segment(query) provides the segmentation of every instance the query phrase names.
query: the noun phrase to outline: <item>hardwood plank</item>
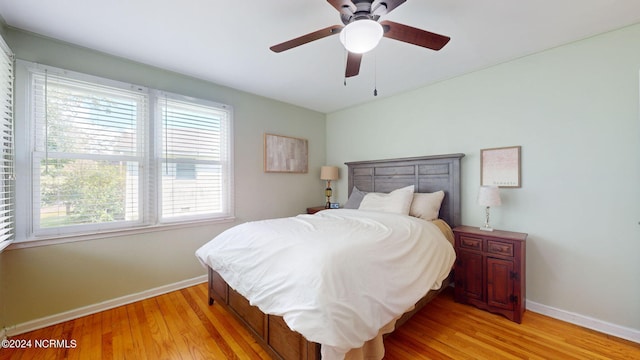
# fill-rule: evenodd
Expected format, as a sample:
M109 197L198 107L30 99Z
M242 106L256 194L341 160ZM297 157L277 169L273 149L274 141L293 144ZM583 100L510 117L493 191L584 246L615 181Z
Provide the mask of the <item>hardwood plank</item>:
M113 350L113 331L112 326L114 321L113 318L114 310L109 310L101 313L102 316L101 321L101 326L102 330L101 337L101 346L102 348L101 359L105 360L108 359L114 359Z
M433 313L428 318L437 323L441 331L448 329L457 333L461 333L471 338L469 346L473 347L484 348L474 343L479 338L484 338L483 343L491 344L490 351L495 351L499 354L506 351L510 354L502 354L501 358L510 358L514 356L517 358L527 357L534 358L541 358L525 353L528 352L521 347L517 337L510 336L514 333L507 327L511 325L520 326L514 323L504 324L500 323L502 326L494 326L495 321L489 321L497 316L482 311L482 315L488 317L486 319L482 317L475 317L471 314L459 313L447 316L446 309L438 308L437 304L432 305ZM452 317L458 318L461 317L466 321L462 322L457 321L452 322ZM490 352L490 358L493 356Z
M207 292L197 288L190 288L183 291L183 295L187 298L190 306L198 309L198 313L204 315L219 335L223 338L235 339L233 341L224 343L237 355L242 359L262 359L269 357L259 346L247 330L240 324L233 319L229 313L216 304L209 306L207 302L203 302L198 299L208 298ZM255 343L256 347L250 344Z
M16 336L12 339L46 340L77 340L77 348L0 349L0 360L57 359L241 359L258 360L270 357L255 341L248 331L218 304L208 306L207 284L201 284L160 296ZM640 344L620 339L530 312L525 312L522 324L516 324L499 315L492 314L467 305L453 302L453 292L448 288L402 327L385 339L385 360L484 359L640 359Z
M196 332L190 332L189 336L191 340L192 344L199 346L203 353L207 356L207 354L217 354L220 358L224 357L224 354L216 342L209 334L206 327L197 315L191 308L187 298L186 299L181 292L176 294L181 300L179 308L179 312L183 321L188 324L192 324L197 325Z
M196 318L183 317L182 314L188 314L184 305L184 298L175 293L171 293L158 298L159 306L169 330L178 345L179 352L184 359L207 359L207 352L201 350L202 347L212 352L212 349L208 347L208 337L206 333L202 331Z
M233 351L224 337L223 337L215 323L216 318L211 318L208 316L210 312L203 308L200 302L193 298L188 288L187 291L183 291L182 293L192 310L197 316L200 321L205 327L209 335L216 343L222 352L225 358L237 360L238 356Z
M155 359L180 359L182 358L177 348L178 347L175 340L170 333L168 327L158 305L158 298L152 298L142 301L143 308L147 321L147 325L150 330L151 336L156 347Z
M138 318L138 312L135 308L140 307L140 303L134 303L132 304L126 305L127 315L130 325L131 333L133 337L134 344L134 348L138 350L137 355L139 359L146 359L150 360L155 359L154 354L154 346L150 340L149 331L147 327L146 319L142 314L142 318Z
M70 335L71 339L75 339L79 345L74 349L70 350L68 354L68 359L73 360L77 360L81 359L80 354L83 348L82 341L83 333L85 332L84 327L86 317L82 317L72 321L73 325Z
M215 304L208 307L211 312L211 317L218 323L218 327L222 329L229 336L235 339L242 338L243 341L238 341L244 350L246 359L259 359L270 358L265 351L249 332L245 329L243 325L236 321L234 317L219 304ZM198 287L193 287L189 289L197 300L203 298L208 299L208 291L206 286L204 287L200 286ZM199 306L205 306L206 304L198 302Z
M424 358L443 359L475 359L460 350L467 345L456 340L456 331L452 329L440 326L436 323L429 319L425 319L419 322L413 321L406 322L403 327L398 330L403 329L405 336L401 338L391 335L385 339L385 345L387 356L394 356L396 351L400 352L406 348L410 348L415 349L413 357L397 356L398 359L418 358L422 355Z
M102 347L102 322L101 322L103 311L89 316L84 317L86 330L84 331L82 340L83 346L80 347L81 353L81 359L96 360L100 360L104 350Z
M453 301L453 291L448 289L426 306L416 316L386 339L386 354L390 358L402 347L412 342L418 342L423 351L434 349L451 358L496 359L516 358L541 359L623 359L640 358L640 344L620 339L556 320L534 312L525 312L522 324L514 323L499 315L492 314L467 305L458 304ZM458 351L464 352L464 356L447 352L440 346L435 346L440 342L453 346ZM414 359L426 359L441 358L437 356L419 356Z
M131 354L135 354L135 359L142 359L146 357L140 354L134 344L133 332L130 324L126 306L122 306L117 308L109 310L113 313L111 326L112 330L113 359L124 359Z
M29 354L22 359L48 359L53 358L52 352L45 349L36 345L34 339L29 346L33 346L34 351ZM44 328L35 331L36 339L48 339L51 335L55 329L49 328Z

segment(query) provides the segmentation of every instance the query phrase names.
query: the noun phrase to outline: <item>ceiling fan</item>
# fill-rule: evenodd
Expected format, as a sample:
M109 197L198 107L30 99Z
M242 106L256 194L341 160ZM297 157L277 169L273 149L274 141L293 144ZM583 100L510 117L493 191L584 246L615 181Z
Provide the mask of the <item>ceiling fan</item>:
M387 20L379 21L381 16L388 14L400 5L406 2L406 0L326 0L339 11L343 25L334 25L284 42L270 47L271 50L277 53L317 40L333 35L340 34L340 40L348 52L345 74L345 78L358 75L363 54L375 48L382 37L389 38L427 48L438 51L450 41L449 37Z

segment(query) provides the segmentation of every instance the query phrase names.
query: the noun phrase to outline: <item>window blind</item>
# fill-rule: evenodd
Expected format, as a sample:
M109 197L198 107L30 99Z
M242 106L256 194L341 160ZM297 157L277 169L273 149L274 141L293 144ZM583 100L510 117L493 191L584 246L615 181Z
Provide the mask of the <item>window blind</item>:
M32 72L32 101L34 105L34 150L32 154L34 224L35 232L56 234L55 228L81 226L93 229L116 227L125 222L139 222L141 190L140 167L145 163L144 132L147 103L147 94L143 92L91 83L43 70Z
M1 135L0 147L0 251L10 244L13 241L15 232L14 203L15 192L14 189L14 134L13 111L14 101L13 97L14 81L14 58L13 54L8 46L0 36L0 137Z
M226 217L231 215L230 186L230 111L226 106L202 101L184 100L179 96L166 95L158 97L158 112L161 124L161 160L160 169L161 189L160 206L161 220L165 222L183 218L216 217Z
M233 181L232 148L233 111L231 106L116 81L39 64L18 60L19 71L25 70L25 86L29 91L27 114L29 120L15 125L28 136L28 144L19 144L18 151L28 152L31 161L17 167L18 175L30 180L16 183L18 193L30 197L30 204L18 203L18 212L25 211L27 227L24 240L19 230L17 242L49 238L97 235L105 231L128 230L145 231L161 225L172 225L203 220L219 220L233 217Z

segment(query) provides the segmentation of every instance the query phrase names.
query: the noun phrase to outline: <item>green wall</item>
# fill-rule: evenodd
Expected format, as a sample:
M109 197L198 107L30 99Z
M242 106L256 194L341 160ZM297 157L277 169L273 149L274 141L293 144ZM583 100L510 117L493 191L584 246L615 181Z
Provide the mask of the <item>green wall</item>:
M323 203L324 184L319 178L319 169L325 162L325 115L320 113L162 70L38 36L8 27L4 37L19 59L30 61L228 104L234 107L235 208L236 221L103 239L4 251L0 255L1 310L0 325L9 327L48 316L204 275L206 270L197 262L194 253L197 248L225 229L239 223L251 220L294 215L304 212L306 207ZM267 174L263 172L263 134L266 132L309 139L309 172L305 174ZM16 93L16 121L25 121L23 108L24 92Z
M640 130L639 111L640 25L636 25L460 76L410 92L330 114L327 118L327 163L341 164L347 161L463 152L467 155L463 159L463 224L478 226L483 223L484 209L476 204L480 173L479 149L517 145L522 145L522 188L501 190L503 205L492 209L492 224L495 228L529 233L527 252L527 299L534 303L596 319L640 332ZM335 192L343 203L346 199L346 181L338 180Z

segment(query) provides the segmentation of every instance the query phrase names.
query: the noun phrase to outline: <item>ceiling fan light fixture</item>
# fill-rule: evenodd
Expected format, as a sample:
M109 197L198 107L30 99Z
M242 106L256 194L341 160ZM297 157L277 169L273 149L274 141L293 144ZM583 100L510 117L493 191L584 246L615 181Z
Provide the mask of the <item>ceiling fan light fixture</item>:
M363 19L361 20L356 20L346 25L340 33L340 40L344 47L350 52L360 54L365 53L375 48L383 36L383 26L376 21L369 19Z

